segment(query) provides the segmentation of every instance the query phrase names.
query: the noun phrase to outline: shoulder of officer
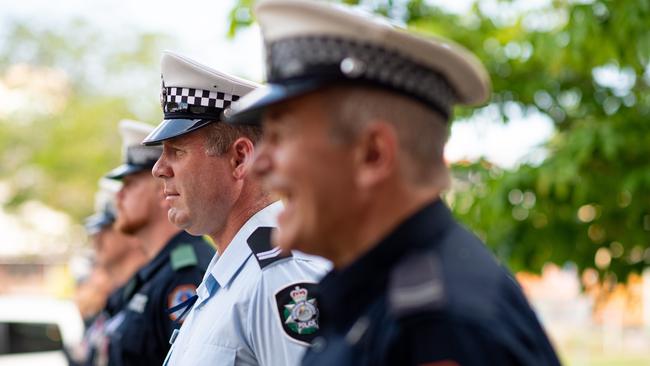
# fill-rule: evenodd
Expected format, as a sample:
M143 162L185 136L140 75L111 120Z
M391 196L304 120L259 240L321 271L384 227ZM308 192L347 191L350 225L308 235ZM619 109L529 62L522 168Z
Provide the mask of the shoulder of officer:
M169 260L172 270L175 272L188 267L199 267L204 271L215 253L214 247L202 237L198 237L188 236L170 252Z
M388 289L388 297L391 311L399 317L428 312L445 311L468 313L477 318L485 318L495 311L500 296L511 280L504 269L500 267L493 255L479 239L460 225L453 225L441 240L433 244L423 252L415 253L402 260L392 271Z
M400 261L391 272L387 292L388 302L390 311L399 318L421 313L440 310L446 304L446 290L444 282L444 276L439 255L431 250L424 253L415 253Z
M278 247L274 247L271 242L272 227L258 227L247 239L247 243L251 250L258 264L262 270L286 258L292 257L292 253L283 251Z
M186 244L184 243L179 245L171 251L170 256L170 263L173 270L177 271L184 268L196 266L198 263L198 258L196 252L194 248L191 244Z

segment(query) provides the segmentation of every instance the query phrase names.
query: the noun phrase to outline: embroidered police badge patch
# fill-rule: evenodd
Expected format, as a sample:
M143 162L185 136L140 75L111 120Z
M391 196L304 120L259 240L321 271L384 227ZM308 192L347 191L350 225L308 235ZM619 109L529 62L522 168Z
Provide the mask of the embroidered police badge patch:
M317 285L312 283L297 283L286 287L276 293L275 297L279 314L283 329L290 338L304 344L309 344L314 339L319 328L318 318L319 314L316 297L314 296Z
M168 296L168 308L172 308L184 302L196 294L196 286L192 284L187 284L183 285L180 285L173 289ZM171 320L175 321L182 313L184 309L181 309L177 311L169 314Z

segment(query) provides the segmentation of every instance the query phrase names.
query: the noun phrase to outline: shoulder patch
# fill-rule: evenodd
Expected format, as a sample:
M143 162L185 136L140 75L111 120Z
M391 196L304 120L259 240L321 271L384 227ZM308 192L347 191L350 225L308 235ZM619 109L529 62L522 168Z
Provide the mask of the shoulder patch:
M262 269L279 260L292 256L291 252L284 252L278 247L273 247L271 243L271 235L273 228L271 227L259 227L251 234L247 240L249 246L259 264Z
M282 328L287 336L301 344L305 345L309 345L317 335L319 328L319 313L317 301L315 295L317 285L313 283L300 282L292 284L278 291L275 295L277 309Z
M169 293L168 298L168 309L171 309L189 300L192 296L196 295L197 286L190 284L186 284L177 286ZM175 322L185 309L180 309L176 311L169 314L171 320Z
M194 266L198 264L198 260L195 252L193 247L189 244L181 244L172 250L170 257L171 266L174 271L190 266Z
M393 269L389 279L388 290L388 298L390 310L398 317L403 317L423 312L434 311L440 309L444 304L446 299L441 265L440 260L436 254L432 253L417 253L404 259Z

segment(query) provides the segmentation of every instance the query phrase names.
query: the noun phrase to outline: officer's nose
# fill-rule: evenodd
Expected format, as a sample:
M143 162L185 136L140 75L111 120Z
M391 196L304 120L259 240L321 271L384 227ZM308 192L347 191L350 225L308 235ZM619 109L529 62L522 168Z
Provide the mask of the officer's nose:
M159 178L168 178L173 176L173 171L169 165L167 161L168 152L167 149L163 148L163 152L154 165L151 172L154 177Z
M125 188L123 185L118 191L115 197L118 205L119 206L123 200L125 195Z

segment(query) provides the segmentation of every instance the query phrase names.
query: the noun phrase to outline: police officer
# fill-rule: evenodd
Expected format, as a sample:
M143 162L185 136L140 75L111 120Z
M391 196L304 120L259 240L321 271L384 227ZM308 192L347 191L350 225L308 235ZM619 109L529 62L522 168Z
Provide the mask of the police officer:
M96 195L96 213L86 219L84 224L87 232L90 236L94 247L96 265L106 270L111 279L113 288L116 289L124 285L141 266L146 263L145 255L142 247L136 238L123 233L113 227L116 215L115 198L117 192L120 188L120 184L114 180L103 178L99 180L99 190Z
M318 299L323 335L316 339L303 361L304 365L550 365L560 364L543 330L516 282L477 238L456 222L439 195L450 182L442 153L454 104L470 105L484 102L489 96L489 79L482 65L468 51L445 40L415 36L379 20L324 3L293 0L260 0L256 13L266 44L268 86L244 97L229 114L233 122L255 124L261 116L265 131L254 166L275 193L285 198L285 209L280 215L278 241L283 248L298 249L332 259L335 269L322 280Z
M321 259L309 257L299 253L283 252L271 245L270 236L277 212L281 209L281 203L274 201L248 171L253 159L255 145L261 134L260 127L232 126L220 122L220 115L235 101L255 88L255 84L217 71L177 54L165 52L161 61L163 86L161 99L165 120L143 141L147 145L163 145L163 153L151 172L164 183L166 198L170 204L169 220L192 234L208 234L216 243L218 254L212 260L197 292L199 297L188 302L186 309L191 309L168 355L168 365L289 365L298 364L307 346L318 330L318 312L314 297L314 285L328 269L328 264Z
M106 304L85 331L81 347L74 352L75 360L74 364L80 364L98 366L107 364L108 358L108 343L105 326L108 319L119 309L122 296L120 289L146 261L141 245L134 237L126 235L115 229L113 225L116 215L115 196L120 187L120 183L103 177L99 182L99 189L95 196L95 204L96 212L85 220L84 224L86 231L90 237L95 251L95 270L106 271L110 284L110 295L104 299ZM90 288L86 291L93 291L97 297L103 294L97 289Z
M167 311L194 295L214 250L205 240L179 230L167 220L168 203L165 199L162 185L150 175L150 169L161 154L161 148L141 146L141 141L153 130L152 126L137 121L123 120L119 126L123 139L124 163L110 172L106 177L122 181L122 187L117 195L117 212L116 227L123 232L136 237L141 243L148 261L122 289L121 308L106 324L109 337L109 365L161 365L169 348L169 340L172 333L179 325L178 313Z

